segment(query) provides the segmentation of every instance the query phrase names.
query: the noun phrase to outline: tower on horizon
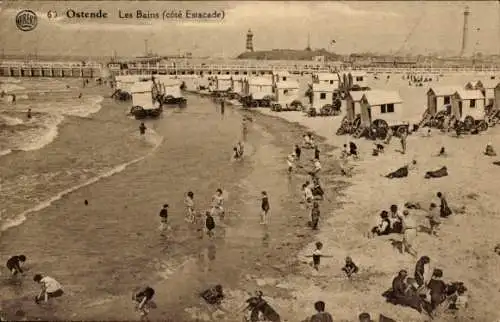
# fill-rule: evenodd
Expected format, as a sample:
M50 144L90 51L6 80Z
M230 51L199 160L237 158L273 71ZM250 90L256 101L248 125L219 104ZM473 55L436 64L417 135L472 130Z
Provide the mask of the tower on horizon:
M466 6L463 14L464 16L463 27L462 42L461 47L460 56L463 56L464 55L467 48L468 36L468 18L470 14L470 11L468 6Z
M307 51L311 51L310 42L310 33L308 33L307 44L307 46L305 50Z
M253 44L253 34L251 30L250 28L246 36L246 51L248 52L252 52L254 51Z

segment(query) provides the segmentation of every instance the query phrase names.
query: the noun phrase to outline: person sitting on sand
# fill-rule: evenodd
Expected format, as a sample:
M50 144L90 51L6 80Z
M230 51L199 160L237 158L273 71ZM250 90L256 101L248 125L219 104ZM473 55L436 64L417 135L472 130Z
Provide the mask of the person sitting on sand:
M345 264L342 270L347 276L349 278L351 278L352 275L357 273L359 270L359 269L355 263L353 262L351 257L347 256L345 259Z
M21 267L24 262L25 264L26 259L26 255L17 255L9 258L6 263L6 266L13 276L17 275L18 274L24 274L24 273Z
M150 302L155 294L155 290L152 288L148 286L146 286L146 287L133 294L132 300L134 301L138 304L136 308L139 312L140 312L141 316L147 316L148 314L148 309L147 307Z
M468 306L468 297L465 293L467 290L466 286L460 285L457 290L455 294L453 294L450 298L451 302L449 306L450 311L451 310L463 310L467 308Z
M35 298L35 302L38 304L40 300L44 299L47 303L49 298L54 298L62 296L64 292L63 291L61 285L54 278L47 276L43 276L40 274L36 274L33 278L33 280L41 285L41 290L39 294Z
M447 155L445 149L444 145L443 148L442 146L439 152L438 155L439 156L445 157Z
M391 225L391 232L394 233L402 233L403 229L403 223L402 225L403 218L400 214L398 210L398 206L393 204L390 208L389 218Z
M433 311L446 299L446 295L447 285L443 280L442 282L443 272L441 269L434 269L431 279L427 285L428 289L430 290L431 306L431 310Z
M323 243L319 242L316 242L315 245L316 248L315 249L312 254L313 255L308 255L305 257L312 257L313 260L312 265L315 270L319 271L320 262L322 257L333 257L328 255L323 255L321 251L323 247Z
M318 301L314 303L314 307L317 312L317 313L312 316L307 320L305 321L312 322L333 322L333 318L331 314L325 311L325 306L326 308L325 302L321 301Z
M429 211L427 217L429 220L429 234L434 236L438 236L439 227L441 223L440 217L439 210L436 204L435 203L431 203L429 209Z
M497 155L493 148L492 144L490 143L489 142L486 146L484 154L487 156L495 156Z
M419 259L416 263L415 268L414 277L417 284L419 288L421 288L427 284L429 280L430 275L429 273L430 267L429 269L430 259L428 256L423 256L419 258Z
M147 128L146 127L144 123L142 121L139 127L140 134L143 135L145 134Z
M391 223L389 219L389 216L387 211L383 210L380 215L381 220L378 226L373 227L371 231L372 235L382 236L383 235L389 235L391 232Z
M215 285L215 286L208 289L199 294L208 304L216 305L220 305L225 297L222 286L220 285Z
M452 212L449 206L448 205L447 201L442 192L438 192L436 195L440 200L440 216L444 218L446 218L452 214Z

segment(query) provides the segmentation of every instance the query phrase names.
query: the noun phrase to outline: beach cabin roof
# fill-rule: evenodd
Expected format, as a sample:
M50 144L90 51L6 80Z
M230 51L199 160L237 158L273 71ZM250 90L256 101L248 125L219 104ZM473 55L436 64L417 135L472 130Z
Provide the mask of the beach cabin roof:
M367 74L367 72L363 71L356 70L348 72L354 77L366 76Z
M368 91L364 92L363 96L366 100L370 106L376 106L384 104L389 104L402 103L403 101L398 92L396 91L373 90L372 91Z
M469 100L484 99L484 96L480 90L472 90L458 89L456 92L460 100Z
M152 91L153 86L153 82L151 81L146 81L144 82L137 82L132 85L130 90L132 94L137 93L148 93Z
M233 78L233 80L237 81L241 80L245 80L249 77L245 75L235 75L231 78Z
M487 89L492 89L496 88L496 87L500 82L499 80L491 79L486 80L482 81L482 88Z
M467 89L475 89L482 86L482 82L479 80L474 80L466 83L464 87Z
M334 86L331 85L333 84L316 83L314 83L312 87L313 92L332 92L333 94L334 88L335 90Z
M316 76L317 77L319 81L332 80L339 80L339 76L337 74L333 73L317 73Z
M281 71L277 71L273 72L274 75L283 76L288 76L291 74L286 70L279 70Z
M176 79L172 79L166 78L167 79L162 79L160 83L166 87L171 87L180 86L182 82L181 81Z
M252 85L270 86L272 86L273 83L271 79L266 78L262 77L256 77L254 78L250 78L249 80L249 84Z
M352 101L357 102L361 101L362 98L365 92L366 91L350 91L349 94L350 98L351 96Z
M444 96L449 96L453 95L456 91L461 89L460 86L441 86L439 87L433 87L428 90L428 93L432 92L435 96L439 97Z
M216 79L219 80L230 80L232 79L232 75L216 75Z
M277 88L284 89L298 89L299 87L299 86L298 82L292 81L281 81L283 82L278 82L276 85Z

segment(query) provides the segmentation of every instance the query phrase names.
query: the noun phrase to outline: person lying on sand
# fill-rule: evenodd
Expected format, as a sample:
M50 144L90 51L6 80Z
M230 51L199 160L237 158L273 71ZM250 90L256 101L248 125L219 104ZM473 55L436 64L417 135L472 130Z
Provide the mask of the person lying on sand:
M352 275L357 273L359 270L359 269L355 263L353 261L351 257L347 256L345 259L345 264L343 268L342 266L342 271L346 274L348 278L351 278Z
M487 156L495 156L497 155L493 148L492 144L490 143L489 142L486 146L484 154Z
M312 257L313 260L312 265L315 270L319 271L320 262L322 257L332 257L334 256L324 255L323 255L321 251L323 247L323 244L320 242L316 242L315 247L317 248L314 250L312 255L308 255L305 257Z
M133 294L132 300L137 303L136 311L137 310L140 312L141 316L147 316L149 312L148 307L148 305L152 299L155 293L154 289L148 286L146 286L146 287Z
M6 265L7 269L11 272L12 276L14 276L18 274L24 274L24 273L21 267L25 262L26 260L26 256L24 255L17 255L11 257L7 260Z

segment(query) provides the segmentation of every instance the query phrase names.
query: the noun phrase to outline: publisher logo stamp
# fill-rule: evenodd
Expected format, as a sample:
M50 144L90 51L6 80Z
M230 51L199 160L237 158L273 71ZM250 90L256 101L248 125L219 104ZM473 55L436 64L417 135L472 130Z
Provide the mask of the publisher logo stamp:
M38 20L36 13L31 10L22 10L16 15L15 19L16 25L18 29L25 32L34 30L37 26Z

